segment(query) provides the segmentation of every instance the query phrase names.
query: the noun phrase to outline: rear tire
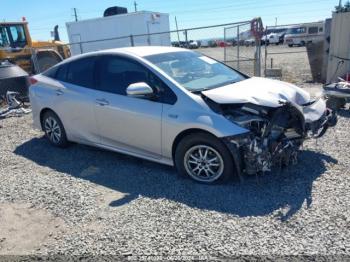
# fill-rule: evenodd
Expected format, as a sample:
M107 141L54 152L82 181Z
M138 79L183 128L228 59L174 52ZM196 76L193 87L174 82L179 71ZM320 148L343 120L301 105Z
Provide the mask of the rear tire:
M68 146L69 144L64 127L61 121L57 115L52 111L46 111L42 119L42 127L45 133L46 138L47 138L52 145L63 148Z
M176 149L175 154L175 164L179 174L186 177L189 177L194 180L201 183L210 184L227 181L234 175L234 166L231 154L227 148L219 139L212 135L204 133L195 133L187 136L181 140Z

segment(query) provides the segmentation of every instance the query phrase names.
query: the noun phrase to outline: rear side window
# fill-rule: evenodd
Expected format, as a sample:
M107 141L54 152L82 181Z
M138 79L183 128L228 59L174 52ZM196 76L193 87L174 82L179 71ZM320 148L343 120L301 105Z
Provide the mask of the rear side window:
M90 88L94 88L95 84L94 83L94 73L95 61L95 57L89 57L80 59L72 61L68 64L68 68L62 68L62 72L57 73L57 78L59 78L60 73L63 79L65 78L66 80L61 80L63 81L80 86ZM66 77L64 77L65 75L65 70L69 70L66 73Z
M59 66L59 67L56 73L56 74L55 78L60 81L64 81L64 83L67 79L66 78L67 74L67 70L68 66L69 65L65 64L61 66Z
M66 81L67 72L68 64L65 64L61 65L52 67L44 72L42 74L47 77L48 77L61 81Z

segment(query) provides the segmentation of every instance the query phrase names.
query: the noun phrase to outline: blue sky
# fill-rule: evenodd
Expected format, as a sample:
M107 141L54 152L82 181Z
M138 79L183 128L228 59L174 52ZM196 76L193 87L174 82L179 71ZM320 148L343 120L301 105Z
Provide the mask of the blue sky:
M337 4L340 0L246 0L242 1L226 0L215 1L213 0L137 0L138 10L144 10L169 13L170 19L171 29L175 29L174 17L177 16L179 28L185 28L217 24L234 22L244 20L249 20L254 17L261 16L265 25L274 25L276 17L279 24L284 24L319 21L329 17ZM50 39L50 32L55 25L59 24L61 37L65 41L67 41L65 22L73 21L73 7L77 8L79 19L93 18L102 16L103 12L107 7L117 5L127 7L129 11L134 11L134 0L67 0L52 1L46 0L1 0L0 19L7 21L20 21L22 17L25 17L29 23L31 34L33 39L42 40Z

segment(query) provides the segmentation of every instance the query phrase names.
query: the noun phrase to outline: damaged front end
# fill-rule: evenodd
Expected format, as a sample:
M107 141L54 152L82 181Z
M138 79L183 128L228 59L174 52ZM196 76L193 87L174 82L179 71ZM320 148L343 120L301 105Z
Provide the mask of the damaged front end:
M218 104L207 98L206 100L211 106L215 103L215 110L233 123L245 128L250 131L249 132L236 136L222 138L232 153L238 172L243 172L251 175L270 171L274 167L280 168L297 163L298 152L304 140L308 138L318 138L325 134L327 128L336 124L336 116L331 110L326 109L325 102L321 99L300 106L291 102L284 101L280 101L280 106L275 108L257 105L251 103L237 104Z

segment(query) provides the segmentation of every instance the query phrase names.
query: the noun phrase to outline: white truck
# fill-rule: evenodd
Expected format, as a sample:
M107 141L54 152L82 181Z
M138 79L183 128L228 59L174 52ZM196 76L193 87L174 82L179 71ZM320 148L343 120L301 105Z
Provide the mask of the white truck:
M297 46L304 46L308 43L323 41L324 35L324 21L319 22L297 25L292 27L288 29L284 38L285 43L290 47Z
M168 14L145 11L139 11L141 12L136 12L97 18L66 23L67 30L69 41L71 45L71 53L74 55L100 50L120 47L156 45L159 46L171 46L169 18Z

